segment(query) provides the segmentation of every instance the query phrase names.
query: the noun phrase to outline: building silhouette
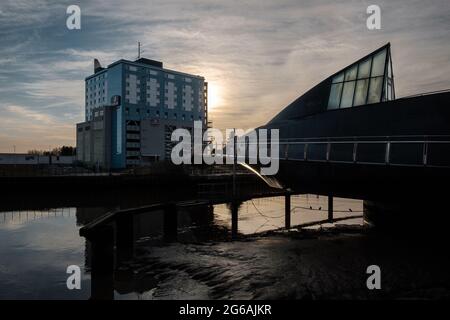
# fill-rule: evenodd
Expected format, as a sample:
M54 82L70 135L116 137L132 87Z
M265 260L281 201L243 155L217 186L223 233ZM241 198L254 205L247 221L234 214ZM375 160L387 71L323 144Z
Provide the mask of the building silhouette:
M152 162L170 158L170 153L172 148L171 135L172 131L177 128L183 128L193 130L194 121L201 121L204 128L207 128L207 83L203 77L162 68L164 63L144 58L135 61L118 60L104 69L96 59L94 63L94 74L85 79L85 122L77 124L77 160L107 169L121 169L129 167L146 165Z

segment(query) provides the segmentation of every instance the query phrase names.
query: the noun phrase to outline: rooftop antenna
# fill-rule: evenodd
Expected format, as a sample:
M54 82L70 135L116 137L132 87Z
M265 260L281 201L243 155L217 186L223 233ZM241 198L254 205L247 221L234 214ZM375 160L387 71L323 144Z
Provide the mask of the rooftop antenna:
M143 51L142 47L141 42L138 42L138 54L137 59L140 59L141 58L141 54L146 52L145 51L144 49Z

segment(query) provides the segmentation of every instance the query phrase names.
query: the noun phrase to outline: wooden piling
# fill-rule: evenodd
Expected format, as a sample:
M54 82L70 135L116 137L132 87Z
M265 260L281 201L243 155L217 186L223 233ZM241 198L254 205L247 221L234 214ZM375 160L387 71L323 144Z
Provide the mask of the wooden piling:
M330 194L328 196L328 219L331 223L333 220L333 196L334 195Z
M134 215L130 213L125 213L117 218L115 222L116 224L116 240L117 260L119 264L132 258L134 254Z
M291 225L291 195L288 191L285 195L285 227L286 229L290 229Z
M89 237L90 245L91 269L91 299L98 300L112 300L114 297L114 280L113 276L114 264L114 228L110 225L106 225L97 228L93 234Z
M233 239L237 238L238 234L238 214L239 206L237 202L235 201L234 200L231 204L231 210L232 224L231 228L232 236Z

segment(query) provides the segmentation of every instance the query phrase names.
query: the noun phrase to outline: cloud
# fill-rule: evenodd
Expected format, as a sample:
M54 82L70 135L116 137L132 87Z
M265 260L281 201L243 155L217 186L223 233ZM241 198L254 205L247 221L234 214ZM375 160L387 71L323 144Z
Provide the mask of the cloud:
M42 149L47 150L50 146L73 145L74 141L73 133L75 130L71 123L65 123L48 113L36 112L30 107L18 105L0 105L0 111L2 115L0 119L0 152L12 152L14 145L16 152L26 152L32 149Z
M92 62L95 57L105 66L121 58L134 59L137 54L137 41L143 44L144 56L163 61L167 68L203 75L210 84L210 118L218 128L243 127L256 127L267 122L286 105L326 77L389 41L392 45L397 96L448 88L450 81L450 8L446 0L435 0L431 3L415 0L406 2L382 0L378 1L382 11L382 30L369 32L366 27L366 9L371 1L282 0L278 1L260 0L215 2L209 0L179 1L175 0L147 1L121 1L117 0L79 1L82 15L82 30L78 33L65 29L66 4L50 0L28 1L7 0L0 3L0 36L3 40L0 46L0 105L20 106L25 109L1 109L24 130L20 135L23 143L33 141L35 133L61 140L50 130L45 134L43 123L50 120L61 137L74 140L74 123L83 119L84 99L84 78L92 73ZM40 125L27 135L26 125L31 119ZM1 130L2 140L15 139L14 133ZM23 114L23 110L33 113L29 118ZM38 121L38 114L46 115Z
M10 105L5 108L5 111L15 114L17 118L25 118L29 120L27 121L36 121L41 123L47 125L52 123L51 117L48 115L36 112L24 107L15 105Z

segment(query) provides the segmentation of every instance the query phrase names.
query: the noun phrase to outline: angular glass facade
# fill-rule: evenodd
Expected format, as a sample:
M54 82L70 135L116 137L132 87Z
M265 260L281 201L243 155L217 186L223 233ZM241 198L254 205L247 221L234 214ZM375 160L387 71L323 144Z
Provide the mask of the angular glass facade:
M388 45L381 48L362 60L353 64L341 71L332 78L327 108L328 110L337 109L376 103L395 99L394 83L390 50L390 46Z
M342 109L373 104L395 99L394 80L392 66L390 45L388 42L386 45L363 57L342 70L327 78L296 99L275 116L269 123L275 123L299 119L331 110Z

